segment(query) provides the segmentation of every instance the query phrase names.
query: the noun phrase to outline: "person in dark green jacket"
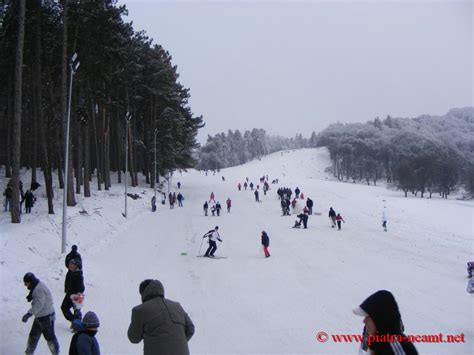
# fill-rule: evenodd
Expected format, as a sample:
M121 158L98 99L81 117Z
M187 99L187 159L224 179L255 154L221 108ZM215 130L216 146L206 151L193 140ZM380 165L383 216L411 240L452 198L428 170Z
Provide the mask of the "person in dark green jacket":
M142 304L135 307L132 310L131 322L128 331L128 338L133 343L140 343L143 338L144 343L144 355L189 355L188 342L193 335L195 330L194 325L190 318L179 303L165 298L164 295L164 288L161 282L157 280L146 279L139 285L139 290L142 300Z

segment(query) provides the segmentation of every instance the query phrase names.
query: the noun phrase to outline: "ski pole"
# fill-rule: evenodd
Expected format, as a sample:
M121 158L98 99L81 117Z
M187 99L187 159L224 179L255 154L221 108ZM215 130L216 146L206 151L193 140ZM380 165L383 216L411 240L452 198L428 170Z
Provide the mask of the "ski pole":
M199 250L199 255L201 255L201 250L204 238L205 237L201 238L201 242Z

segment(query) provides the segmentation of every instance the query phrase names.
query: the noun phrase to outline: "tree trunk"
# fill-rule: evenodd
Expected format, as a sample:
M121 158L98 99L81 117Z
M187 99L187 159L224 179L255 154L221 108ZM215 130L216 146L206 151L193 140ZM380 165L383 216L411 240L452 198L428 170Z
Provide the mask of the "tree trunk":
M110 146L110 132L109 127L110 117L110 113L104 107L103 112L103 130L104 136L103 153L103 157L104 165L103 163L104 173L104 181L105 189L108 191L111 185L110 176L110 156L109 152Z
M39 3L37 4L36 21L35 56L35 73L34 77L36 90L36 98L35 102L40 136L40 148L41 162L46 188L48 204L48 214L54 214L53 197L52 176L51 168L49 163L48 152L47 138L44 120L44 115L42 101L43 101L42 92L41 69L41 7Z
M84 197L89 197L91 196L90 187L90 153L89 136L90 130L88 125L89 119L88 122L83 126L83 130L84 134L83 133L84 141L84 193Z
M18 0L18 21L17 42L15 58L15 71L14 94L14 109L13 132L12 165L12 189L11 212L11 223L21 223L20 186L20 169L21 147L21 132L22 110L22 85L23 55L25 20L25 0Z
M12 114L12 91L11 84L13 80L10 74L8 85L8 92L6 124L7 129L6 144L6 158L5 177L11 178L12 174L11 167L12 164L11 159L11 149L12 143L11 145L12 134L11 130Z
M81 186L83 182L82 171L82 133L81 124L78 120L74 120L75 122L77 134L77 151L75 175L76 175L76 192L77 194L81 194Z

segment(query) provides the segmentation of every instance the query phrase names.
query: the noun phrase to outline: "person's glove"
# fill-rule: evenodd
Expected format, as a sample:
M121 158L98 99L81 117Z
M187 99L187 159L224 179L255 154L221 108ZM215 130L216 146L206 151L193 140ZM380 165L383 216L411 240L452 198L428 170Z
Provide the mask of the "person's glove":
M22 322L26 323L28 320L32 315L33 314L27 313L24 315L23 314L22 321Z
M223 242L221 241L223 240L218 238L218 241Z

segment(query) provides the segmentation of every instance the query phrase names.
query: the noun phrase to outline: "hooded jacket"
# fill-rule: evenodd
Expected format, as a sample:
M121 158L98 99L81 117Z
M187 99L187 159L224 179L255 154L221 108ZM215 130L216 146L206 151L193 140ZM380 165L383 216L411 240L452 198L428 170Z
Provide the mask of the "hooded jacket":
M132 309L131 323L128 330L128 338L133 343L139 343L143 338L144 342L144 355L189 355L188 342L194 334L194 326L190 318L179 303L164 298L164 288L160 281L156 280L152 280L145 288L141 294L142 300L142 304L137 306Z
M404 337L403 330L403 324L397 303L393 295L388 291L384 290L380 290L367 298L359 307L366 312L370 316L374 322L377 330L377 334L382 335L399 335ZM418 354L417 350L411 342L405 341L399 342L395 340L390 342L374 342L369 346L373 353L377 355L383 354L410 355Z

